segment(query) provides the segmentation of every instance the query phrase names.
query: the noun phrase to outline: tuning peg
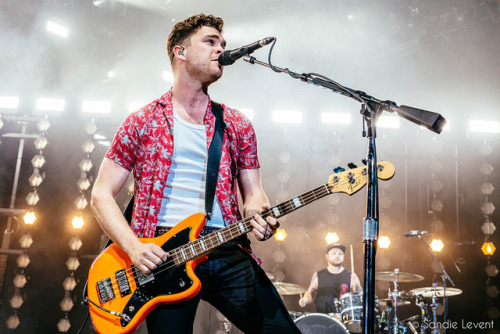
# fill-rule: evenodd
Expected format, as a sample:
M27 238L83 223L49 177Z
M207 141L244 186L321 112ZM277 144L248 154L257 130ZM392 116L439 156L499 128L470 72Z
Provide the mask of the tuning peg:
M351 162L352 163L348 163L348 167L351 169L354 169L358 167L353 163Z
M345 171L345 169L341 167L337 167L333 169L334 174L335 173L339 173Z
M363 165L367 165L367 160L366 159L362 159L362 161Z

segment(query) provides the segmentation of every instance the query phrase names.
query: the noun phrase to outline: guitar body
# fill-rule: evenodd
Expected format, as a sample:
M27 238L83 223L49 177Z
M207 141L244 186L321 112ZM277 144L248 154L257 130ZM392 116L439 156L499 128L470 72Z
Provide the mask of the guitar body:
M206 259L206 254L224 243L249 232L254 228L251 223L252 217L248 217L198 239L198 235L205 225L205 216L200 212L185 219L163 235L156 238L139 239L143 242L151 242L160 246L172 255L147 277L132 264L126 253L114 244L105 249L94 262L89 271L87 295L90 313L94 326L98 333L129 333L135 330L149 313L158 305L182 302L194 297L201 290L201 283L194 273L195 266ZM359 167L330 175L328 183L260 212L261 218L272 217L278 218L332 193L342 192L351 195L359 191L367 182L367 167ZM377 167L378 178L384 180L391 179L395 171L394 166L388 162L378 162Z
M194 297L201 290L201 283L194 273L195 266L207 258L202 256L176 266L170 258L171 264L155 269L150 276L146 276L135 267L125 252L115 244L110 244L96 259L90 268L88 280L88 298L106 310L120 313L130 317L126 319L102 310L89 302L90 314L94 327L98 333L129 333L135 330L149 313L156 307L162 304L178 303ZM196 239L205 224L205 215L198 213L185 219L166 233L156 238L141 238L141 242L151 242L160 246L167 252Z

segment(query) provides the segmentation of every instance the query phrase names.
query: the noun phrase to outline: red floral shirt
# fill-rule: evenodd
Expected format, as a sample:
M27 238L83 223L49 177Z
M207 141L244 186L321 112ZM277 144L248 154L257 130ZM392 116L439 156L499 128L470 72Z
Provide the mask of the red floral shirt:
M154 237L165 186L172 161L174 144L173 139L173 109L171 101L172 94L170 90L163 96L128 116L119 128L107 153L106 157L130 171L133 169L134 177L134 206L131 227L138 237ZM216 197L220 206L225 223L230 224L237 222L241 217L238 206L237 191L237 174L240 169L252 169L260 167L257 155L256 136L252 125L248 119L240 112L222 105L224 110L224 120L226 127L224 132L222 153L216 190ZM204 120L207 136L207 152L214 134L215 118L211 110L211 101L209 101Z

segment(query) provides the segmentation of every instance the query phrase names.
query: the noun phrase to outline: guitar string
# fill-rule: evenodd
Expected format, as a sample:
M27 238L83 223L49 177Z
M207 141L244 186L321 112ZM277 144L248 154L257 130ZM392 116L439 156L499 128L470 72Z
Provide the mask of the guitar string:
M275 206L281 211L295 210L305 205L296 206L293 200L297 198L304 200L305 204L309 204L317 199L333 193L329 187L336 186L334 187L342 186L350 182L351 179L347 179L336 183L327 183L303 194L281 203ZM180 257L180 249L186 245L182 245L170 251L171 255L170 259L158 266L152 274L159 274L176 266L173 257L176 256ZM113 280L116 275L104 279L102 280L110 279L110 282L113 288L117 287L119 291L120 282L127 281L128 284L128 276L136 274L141 270L135 266L124 271L120 274L124 274L122 278ZM204 237L196 239L190 244L192 244L199 240L203 240L203 242L209 241L211 244L208 248L213 247L214 243L218 247L218 243L222 244L223 243L212 233ZM271 215L272 217L272 208L264 210L260 214L264 219ZM248 217L239 222L241 223L248 224L254 217ZM321 193L319 198L315 194L315 192L323 189L324 187L327 193ZM231 227L237 228L238 222L237 223L230 225L226 231L231 232ZM137 283L135 279L130 281L136 284L129 284L129 288L137 287ZM357 180L366 176L367 175L353 176L354 179ZM182 263L198 257L198 255L183 261ZM244 233L237 233L238 236ZM162 268L167 265L169 267ZM216 239L216 243L215 241L211 239ZM170 264L174 261L173 265Z
M332 186L330 182L296 197L294 198L302 198L305 202L306 205L317 199L333 193L327 186ZM176 266L176 265L173 259L174 256L180 256L179 249L185 245L179 247L170 251L171 255L171 259L159 265L153 274L159 274ZM109 276L113 289L118 286L118 290L120 291L119 286L121 282L125 281L128 283L128 274L132 275L137 274L140 270L134 266L135 267L124 270L121 274L125 274L122 278L114 280L111 279L117 275ZM284 211L291 209L296 210L304 205L297 206L293 203L293 199L290 199L275 206L280 207ZM193 243L200 239L211 242L210 249L215 243L216 247L220 240L212 233L204 237L195 240ZM262 217L265 218L269 215L272 215L270 208L261 212ZM337 186L350 183L350 179L349 179L335 183L333 185ZM315 192L323 189L324 187L327 192L320 194L320 197L316 197ZM254 217L248 217L239 222L243 223L249 223ZM130 281L135 284L129 284L129 288L137 287L137 283L135 279ZM366 177L366 175L362 175L357 177L353 175L355 180L362 177ZM238 223L228 226L231 227L236 227ZM180 263L187 262L189 258ZM207 239L216 239L216 243L215 241ZM165 269L161 267L168 265ZM196 258L198 256L195 256L190 259ZM231 231L230 227L227 231ZM173 262L173 265L169 265ZM161 268L161 271L157 269Z

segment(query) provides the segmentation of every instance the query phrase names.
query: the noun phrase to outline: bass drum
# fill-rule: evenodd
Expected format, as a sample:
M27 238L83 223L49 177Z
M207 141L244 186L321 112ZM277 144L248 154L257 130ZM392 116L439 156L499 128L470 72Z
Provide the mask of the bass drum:
M319 313L311 313L302 316L296 319L295 323L300 330L302 334L349 334L349 333L345 326L338 320L328 315Z

